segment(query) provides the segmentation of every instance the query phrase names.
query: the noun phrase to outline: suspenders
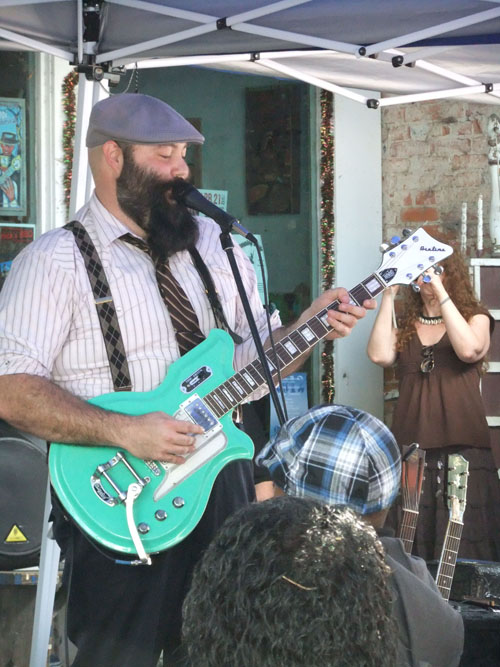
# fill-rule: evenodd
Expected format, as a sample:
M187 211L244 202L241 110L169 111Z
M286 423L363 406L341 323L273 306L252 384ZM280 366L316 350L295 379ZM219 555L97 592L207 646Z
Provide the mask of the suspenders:
M104 340L115 391L132 391L132 386L129 369L117 315L109 285L100 258L94 245L84 226L79 221L73 220L63 227L72 232L76 243L83 257L94 296L94 300ZM204 285L215 319L217 326L223 328L229 333L236 344L243 342L241 337L230 329L225 316L211 276L204 262L196 248L191 248L190 253L194 264Z
M129 369L121 332L110 288L100 258L94 245L84 226L79 221L75 220L66 224L64 228L70 230L74 235L76 243L83 257L94 296L94 300L103 336L115 391L131 391L132 387Z

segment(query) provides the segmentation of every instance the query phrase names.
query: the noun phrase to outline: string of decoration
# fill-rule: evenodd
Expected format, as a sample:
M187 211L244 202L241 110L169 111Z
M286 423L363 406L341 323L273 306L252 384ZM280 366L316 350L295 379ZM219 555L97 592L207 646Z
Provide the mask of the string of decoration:
M64 79L62 86L63 108L64 112L63 135L63 154L64 172L63 177L64 199L67 213L69 209L72 175L73 150L76 118L76 98L75 89L78 82L78 74L72 70Z
M333 286L335 269L334 248L334 186L333 177L334 143L333 94L328 91L322 90L320 96L321 116L320 177L321 213L320 229L321 237L321 261L322 283L323 290L329 289ZM332 403L335 395L334 374L333 341L325 341L322 346L321 356L322 374L322 399L324 403Z

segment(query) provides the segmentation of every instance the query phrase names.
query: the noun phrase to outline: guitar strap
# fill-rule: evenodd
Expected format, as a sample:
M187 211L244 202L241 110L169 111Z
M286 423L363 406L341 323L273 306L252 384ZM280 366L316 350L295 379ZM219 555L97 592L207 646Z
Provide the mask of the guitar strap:
M98 317L103 335L114 387L114 391L131 391L132 387L129 369L120 328L112 295L100 258L94 244L84 226L78 220L73 220L63 227L73 233L77 245L83 257L92 289ZM194 247L189 249L194 265L198 272L202 281L215 318L216 326L224 329L229 333L235 344L242 343L242 338L229 327L212 278L207 267L197 249Z

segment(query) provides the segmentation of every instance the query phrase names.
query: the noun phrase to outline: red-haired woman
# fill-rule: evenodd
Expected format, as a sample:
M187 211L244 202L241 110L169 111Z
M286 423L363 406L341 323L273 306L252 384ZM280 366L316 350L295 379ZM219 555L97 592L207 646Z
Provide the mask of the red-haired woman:
M467 267L460 253L456 251L441 263L443 273L439 274L432 269L427 273L426 283L421 276L418 281L419 292L405 288L401 302L401 314L396 328L393 305L396 287L386 290L368 343L368 356L376 364L386 368L396 362L396 371L399 382L399 396L393 417L392 430L400 446L416 442L426 451L426 469L414 551L428 561L440 557L449 514L446 503L447 455L460 452L469 462L469 480L463 532L459 552L459 557L500 561L500 480L496 472L500 465L500 451L491 451L490 436L480 393L480 377L488 350L494 321L475 296L470 281Z

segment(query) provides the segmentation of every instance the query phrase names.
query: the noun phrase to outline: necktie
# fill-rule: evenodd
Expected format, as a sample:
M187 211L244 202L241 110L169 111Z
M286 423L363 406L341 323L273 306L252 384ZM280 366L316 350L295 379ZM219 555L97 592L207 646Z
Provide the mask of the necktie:
M169 267L168 260L161 262L154 257L151 249L145 241L129 234L119 237L126 242L137 247L151 256L155 265L156 277L160 293L169 312L181 355L186 353L200 343L205 337L199 327L198 319L185 292L174 277Z

